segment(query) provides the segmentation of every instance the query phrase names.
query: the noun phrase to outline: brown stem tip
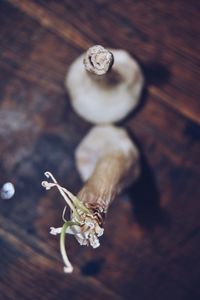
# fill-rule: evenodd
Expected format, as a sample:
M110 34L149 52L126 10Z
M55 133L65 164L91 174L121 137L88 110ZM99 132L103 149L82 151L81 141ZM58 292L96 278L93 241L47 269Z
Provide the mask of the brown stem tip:
M89 48L86 53L83 61L85 68L88 72L98 75L103 75L107 73L111 68L113 64L114 60L113 54L109 51L103 47L99 45L96 45Z

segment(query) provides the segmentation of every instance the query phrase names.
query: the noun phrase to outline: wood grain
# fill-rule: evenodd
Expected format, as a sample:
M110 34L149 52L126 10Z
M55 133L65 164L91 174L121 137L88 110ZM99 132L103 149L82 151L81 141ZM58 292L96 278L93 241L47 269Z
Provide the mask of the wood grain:
M197 37L199 33L198 1L132 1L128 0L118 1L97 0L93 1L74 1L11 0L0 1L0 184L11 180L16 186L16 195L8 201L1 200L0 219L0 287L2 299L95 299L198 299L200 295L199 281L200 273L200 227L199 212L200 123L198 50ZM101 247L95 250L85 247L80 247L72 237L68 239L69 256L75 265L75 273L69 276L63 274L58 242L57 238L49 236L49 226L61 226L61 214L64 204L57 192L44 192L40 186L44 171L48 170L53 172L60 182L75 193L79 191L82 184L75 168L74 150L91 125L83 121L72 111L64 84L65 75L71 62L91 44L102 44L106 46L126 49L139 60L145 73L147 83L139 109L118 125L126 127L141 153L142 175L136 184L117 198L109 210L105 225L105 234L101 241Z
M9 0L13 3L20 9L25 12L48 28L57 28L59 35L68 40L72 34L67 34L59 28L68 28L75 27L73 35L74 45L78 45L77 42L80 38L76 38L78 29L84 40L79 41L86 48L92 44L101 43L106 46L118 48L125 44L128 51L134 56L138 57L146 68L147 72L146 76L149 77L147 66L157 69L158 73L168 74L167 78L168 84L160 86L155 86L150 89L152 95L160 96L165 101L185 115L199 123L200 121L199 115L200 111L198 87L199 68L198 57L199 50L198 43L199 30L198 21L198 2L194 0L192 13L188 8L188 3L183 9L180 1L179 5L171 3L169 12L169 4L157 5L158 1L154 1L141 3L127 0L123 2L123 6L128 8L129 14L126 9L121 9L121 1L113 1L100 4L79 1L73 2L68 1L62 2L53 1L47 2L42 0L38 0L31 4L25 0ZM117 39L115 34L111 34L107 37L103 32L109 32L110 28L113 28L117 34ZM82 29L82 24L84 24L84 32ZM89 38L92 42L87 42Z

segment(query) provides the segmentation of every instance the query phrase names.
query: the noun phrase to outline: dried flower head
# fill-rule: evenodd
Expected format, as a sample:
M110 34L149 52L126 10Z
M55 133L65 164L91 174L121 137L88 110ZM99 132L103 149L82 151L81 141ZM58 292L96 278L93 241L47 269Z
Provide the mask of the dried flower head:
M62 227L58 228L51 227L49 232L53 235L60 234L60 249L64 264L64 272L69 273L73 272L73 267L68 258L65 246L65 234L69 233L70 234L74 234L76 238L81 245L90 245L94 248L96 248L100 245L98 237L102 235L104 231L99 224L98 219L93 212L84 205L78 198L65 188L59 185L53 175L49 172L45 172L45 176L48 178L51 178L52 182L44 181L43 180L42 185L47 191L53 187L57 187L60 193L66 202L69 207L71 211L71 220L66 220L64 216L67 206L65 206L62 216L64 223Z

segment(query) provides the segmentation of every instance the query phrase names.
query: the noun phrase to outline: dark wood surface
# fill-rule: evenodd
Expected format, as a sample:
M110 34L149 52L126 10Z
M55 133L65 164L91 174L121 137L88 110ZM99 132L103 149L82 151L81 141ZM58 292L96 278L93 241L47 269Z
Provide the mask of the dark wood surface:
M78 299L134 299L139 300L200 299L200 115L199 70L199 1L162 1L98 0L90 1L0 0L0 184L11 180L16 186L16 195L11 200L1 200L0 217L0 299L10 300L23 299L31 300ZM61 213L64 203L55 190L47 193L40 186L44 171L51 170L59 181L74 192L78 192L82 184L75 167L74 158L74 149L92 125L83 121L72 111L64 85L64 77L71 62L88 47L94 44L100 44L109 47L126 49L139 60L146 76L146 86L139 109L120 124L126 127L141 151L142 175L137 184L118 197L110 209L105 223L105 234L101 242L101 247L95 250L85 247L80 247L72 237L68 239L69 255L75 266L75 272L71 275L63 275L58 239L49 235L49 227L61 225Z

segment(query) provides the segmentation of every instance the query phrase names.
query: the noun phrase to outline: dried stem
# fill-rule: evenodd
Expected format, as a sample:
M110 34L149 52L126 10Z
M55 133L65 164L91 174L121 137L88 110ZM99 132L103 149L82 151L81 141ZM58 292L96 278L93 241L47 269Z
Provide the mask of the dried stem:
M64 272L67 273L72 273L73 271L73 267L69 260L66 252L65 243L65 235L67 228L68 227L74 225L74 223L69 221L67 223L67 221L63 224L60 236L60 250L63 260L65 266L64 267Z
M81 190L78 195L79 199L85 204L85 206L94 211L99 217L100 224L102 225L103 219L106 212L109 206L116 195L120 192L123 187L129 176L131 176L130 171L131 164L128 162L132 162L131 157L127 158L123 153L117 152L103 156L98 162L94 171L92 175ZM134 173L135 169L132 170ZM131 152L129 155L131 156Z
M113 54L110 51L99 45L95 45L95 46L89 48L86 53L84 59L84 61L85 69L89 72L96 75L103 75L107 73L111 68L113 64L114 60Z

